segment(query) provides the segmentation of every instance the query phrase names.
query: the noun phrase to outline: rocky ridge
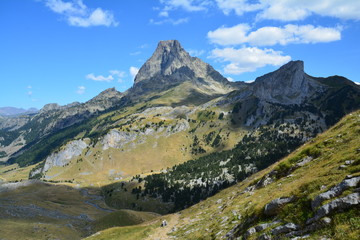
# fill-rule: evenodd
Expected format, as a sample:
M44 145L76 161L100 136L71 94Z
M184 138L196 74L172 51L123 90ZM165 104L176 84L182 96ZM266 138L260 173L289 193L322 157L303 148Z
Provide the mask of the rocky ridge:
M302 104L306 99L311 98L316 94L320 94L325 91L325 87L313 78L308 75L304 72L304 61L290 61L290 62L281 67L276 71L257 78L253 85L254 96L255 96L263 101L265 101L287 105Z
M4 158L6 161L13 153L15 157L24 153L21 149L30 143L35 143L45 136L83 121L97 115L102 112L115 107L119 105L123 94L119 92L113 87L102 92L97 96L90 100L84 103L80 103L76 102L63 106L53 103L45 105L36 115L25 115L13 118L6 119L0 123L0 130L7 131L10 135L2 145L0 140L0 151L5 151L9 157ZM18 148L6 148L7 146L11 146L20 137L24 140L21 146L15 144Z

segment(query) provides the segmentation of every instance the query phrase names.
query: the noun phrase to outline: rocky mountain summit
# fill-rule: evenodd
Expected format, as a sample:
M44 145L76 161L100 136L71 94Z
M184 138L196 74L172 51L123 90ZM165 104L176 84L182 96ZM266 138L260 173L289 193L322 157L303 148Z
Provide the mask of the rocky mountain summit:
M134 81L134 85L128 92L129 95L150 94L148 93L163 91L182 84L186 82L190 82L191 86L188 90L202 93L208 95L215 95L224 94L236 89L230 82L208 64L198 58L190 56L188 52L185 51L177 40L169 40L167 41L160 41L155 51L151 57L140 69Z
M291 61L279 69L273 72L257 78L254 84L254 95L260 99L276 103L288 105L295 104L300 104L304 102L306 98L311 98L314 94L323 92L325 89L325 87L313 78L308 75L304 72L304 61Z
M236 103L233 112L233 121L239 124L255 127L288 118L308 119L310 121L315 121L317 126L324 130L331 125L337 122L345 114L357 109L360 104L360 87L344 77L336 76L321 78L310 76L304 72L304 61L291 61L275 71L257 78L254 82L219 99L217 105L232 104Z

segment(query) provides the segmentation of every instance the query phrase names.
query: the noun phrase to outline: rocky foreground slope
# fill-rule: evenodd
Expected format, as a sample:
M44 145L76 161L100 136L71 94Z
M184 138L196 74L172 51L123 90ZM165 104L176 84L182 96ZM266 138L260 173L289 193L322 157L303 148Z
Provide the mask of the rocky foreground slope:
M301 239L357 239L360 234L360 192L360 111L350 114L329 130L301 147L279 162L235 185L189 208L177 213L165 216L143 225L123 228L112 228L96 234L88 239L120 239L125 236L129 239ZM169 224L165 227L160 227L160 223L165 218ZM134 237L125 234L130 231Z

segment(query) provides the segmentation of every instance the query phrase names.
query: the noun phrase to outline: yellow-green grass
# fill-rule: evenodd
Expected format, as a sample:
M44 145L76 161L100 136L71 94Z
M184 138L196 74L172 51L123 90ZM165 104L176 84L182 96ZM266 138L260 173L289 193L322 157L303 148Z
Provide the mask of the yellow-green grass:
M9 165L0 165L0 180L8 182L14 181L18 181L25 180L29 178L29 174L30 172L37 164L21 168L17 165L19 164L13 164Z
M64 223L44 221L37 219L33 221L29 221L28 219L15 219L17 220L10 219L6 219L0 218L0 227L1 225L0 237L1 239L12 240L17 240L22 239L27 240L56 239L80 239L85 236L75 229L67 227L65 221Z
M191 150L191 146L194 138L187 130L165 137L163 132L152 136L146 136L145 142L136 144L130 143L126 144L123 148L119 149L110 148L106 150L102 150L102 145L98 144L88 150L84 151L82 155L73 159L67 166L61 167L54 167L46 173L48 180L59 181L70 181L81 186L93 186L97 187L112 183L112 182L139 174L155 171L159 171L194 158L199 157L203 155L192 155ZM246 132L246 130L240 129L232 129L225 120L223 121L218 121L199 123L191 123L191 127L196 129L195 133L198 137L201 144L208 154L215 151L220 151L230 149L239 141ZM211 128L212 124L216 124L217 128L222 128L220 134L223 139L220 146L214 148L204 143L204 137L216 128ZM152 117L150 120L146 119L136 124L140 127L151 122L159 122L160 118ZM171 120L166 120L166 125L171 124ZM124 125L123 130L127 128Z
M124 210L119 210L111 213L103 217L98 219L93 223L94 229L94 230L99 231L113 227L120 226L127 226L136 225L144 222L149 221L159 216L159 214L157 214L150 212L145 212L135 211L123 209Z
M156 227L155 225L135 225L137 226L121 227L116 227L112 228L99 232L94 235L85 239L89 240L95 240L93 239L102 240L133 240L144 239L149 236L153 232Z
M153 239L155 233L157 237L154 239L166 239L168 238L159 237L159 232L163 233L163 232L172 227L171 225L166 228L161 227L162 220L166 220L168 224L174 224L170 220L176 222L178 217L177 214L170 215L160 216L146 222L137 225L129 226L124 226L114 227L104 230L98 232L90 237L86 238L86 240L111 240L113 239L128 240L149 239L147 238Z
M151 172L151 170L156 170L165 169L174 165L191 159L191 155L182 148L184 144L189 145L191 140L186 137L186 133L182 132L168 137L161 137L157 139L154 137L148 137L146 142L139 144L133 149L130 143L122 149L117 149L111 148L107 150L102 150L102 146L98 145L91 149L91 153L87 156L85 152L80 156L71 160L69 165L62 167L54 167L46 173L47 176L54 176L50 180L61 181L75 180L74 183L78 183L83 186L87 186L91 185L95 187L111 183L120 179L147 172Z
M82 195L79 190L67 186L61 185L45 184L39 182L28 186L18 187L17 189L0 193L0 213L1 217L0 222L1 227L0 236L1 239L48 239L52 238L57 239L79 239L91 233L91 229L86 229L90 222L82 220L79 216L86 215L91 219L96 220L108 214L108 212L99 209L85 202L92 201L92 197Z

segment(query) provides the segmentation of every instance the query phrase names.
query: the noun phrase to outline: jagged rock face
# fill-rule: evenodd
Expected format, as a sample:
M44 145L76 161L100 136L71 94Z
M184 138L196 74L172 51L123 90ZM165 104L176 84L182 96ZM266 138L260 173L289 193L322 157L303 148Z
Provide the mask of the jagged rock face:
M70 115L84 111L88 111L91 113L97 111L102 111L114 106L119 103L120 100L123 96L123 94L119 92L114 88L110 88L103 91L98 95L88 101L84 103L75 102L68 104L64 106L61 106L55 103L47 104L40 110L40 113L47 113L51 111L57 110L61 110L65 115Z
M170 75L174 73L182 67L189 66L193 65L193 60L190 56L180 45L179 41L173 40L175 41L160 41L156 50L151 57L141 68L135 79L135 84L153 77L157 75Z
M40 111L40 113L43 113L55 110L60 110L62 108L59 104L55 103L48 103L50 104L46 104Z
M265 75L261 77L257 78L254 84L254 95L260 99L276 103L285 104L301 104L305 99L310 97L314 94L316 90L321 91L321 85L317 82L311 77L304 73L304 63L301 61L291 61L277 70L271 73Z
M48 132L54 129L61 129L70 126L83 120L99 112L104 111L110 108L117 106L123 96L123 94L119 92L114 88L110 88L102 92L97 96L90 100L82 104L74 103L61 107L58 111L48 112L42 116L41 115L38 117L43 117L44 119L58 115L57 119L49 124L46 129Z
M295 200L296 199L292 196L293 197L285 197L272 200L271 202L266 205L264 210L264 214L268 216L276 215L284 205L291 202Z
M126 144L130 142L135 140L137 136L136 134L131 132L132 133L120 131L113 129L103 138L102 142L103 146L103 150L106 150L110 148L121 148Z
M339 184L327 191L318 195L312 202L311 205L313 210L317 210L315 209L320 206L323 201L328 200L337 196L341 195L344 191L348 189L348 188L355 187L360 184L360 177L355 177L353 178L344 180Z
M135 79L133 88L131 90L132 93L147 93L154 91L165 90L169 88L180 84L186 81L191 81L194 85L194 86L202 89L211 94L224 94L234 89L226 79L209 65L198 58L192 57L183 49L177 40L171 40L167 41L160 41L155 52L152 56L140 69Z
M24 116L13 117L15 118L2 117L0 120L0 130L3 129L7 129L5 130L12 131L18 129L25 125L31 118L29 115L22 115Z
M103 91L98 95L84 104L88 105L86 106L91 106L96 107L100 109L101 108L105 109L110 107L114 105L119 102L119 101L123 96L124 95L120 92L119 92L114 88L110 88Z
M101 149L106 150L110 148L115 148L119 149L122 148L126 148L129 150L134 147L145 142L149 136L160 137L168 137L174 134L184 131L188 130L190 127L189 123L184 119L177 122L173 125L170 125L165 128L165 127L154 128L150 127L143 131L138 131L138 128L130 129L130 132L126 131L122 131L115 129L111 129L103 138L101 142L103 146ZM131 143L131 145L127 144Z
M45 163L44 167L42 171L45 172L49 170L51 168L55 166L63 166L67 164L73 157L80 156L83 150L84 149L88 146L87 143L82 140L75 140L66 145L66 147L62 150L56 153L51 154L45 161Z

